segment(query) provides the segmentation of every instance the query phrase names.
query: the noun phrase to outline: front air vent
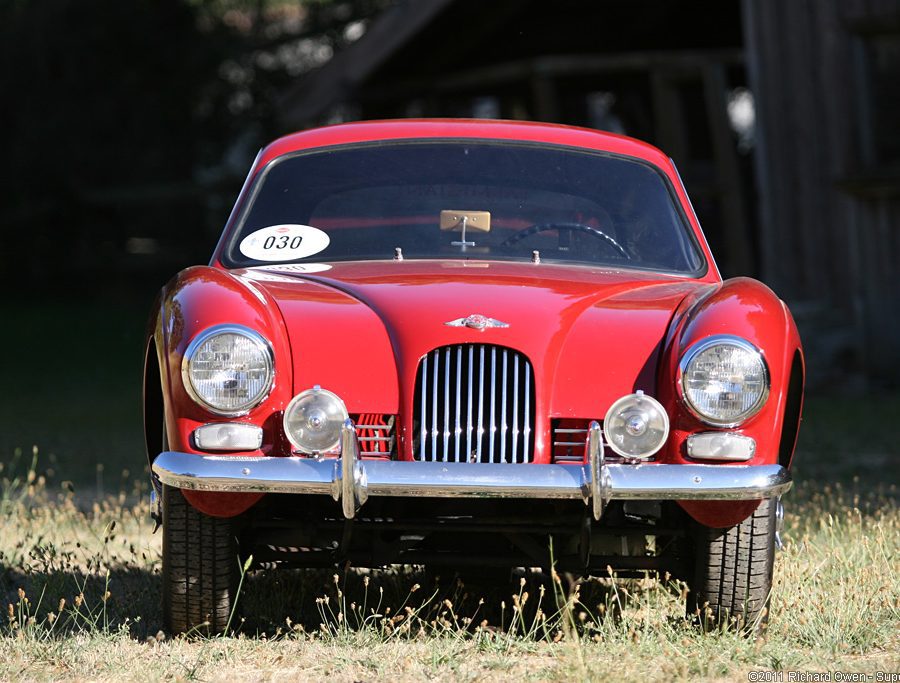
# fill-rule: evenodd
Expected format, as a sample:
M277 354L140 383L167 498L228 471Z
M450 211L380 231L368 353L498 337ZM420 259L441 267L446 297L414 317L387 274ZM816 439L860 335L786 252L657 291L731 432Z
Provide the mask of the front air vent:
M420 461L498 463L527 463L532 461L534 444L534 378L531 364L522 353L500 346L481 344L464 344L438 348L428 353L421 361L417 372L414 417L415 458Z
M589 420L571 419L555 419L551 421L552 437L552 463L581 463L586 462L586 445L589 426Z
M379 459L388 460L396 457L395 415L371 414L359 414L350 416L356 426L357 435L360 451L360 457L366 459Z

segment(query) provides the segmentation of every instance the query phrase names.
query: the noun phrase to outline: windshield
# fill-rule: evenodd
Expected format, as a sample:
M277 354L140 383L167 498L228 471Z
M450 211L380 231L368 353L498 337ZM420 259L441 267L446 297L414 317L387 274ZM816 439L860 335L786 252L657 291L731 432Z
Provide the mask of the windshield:
M260 177L224 253L225 264L234 267L281 263L316 263L346 260L393 259L398 249L406 259L438 259L457 258L542 261L600 265L692 274L701 270L704 261L664 176L650 164L631 158L570 148L489 141L456 140L419 142L399 141L322 149L284 157L271 164Z

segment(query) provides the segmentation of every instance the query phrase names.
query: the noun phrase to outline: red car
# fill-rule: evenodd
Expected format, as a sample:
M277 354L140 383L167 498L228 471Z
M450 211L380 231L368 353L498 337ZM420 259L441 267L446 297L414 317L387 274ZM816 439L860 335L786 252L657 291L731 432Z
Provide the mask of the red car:
M209 265L185 269L163 288L151 317L144 382L146 438L163 535L163 603L167 628L179 633L207 623L212 630L224 629L235 601L236 579L244 558L307 567L409 563L441 568L550 567L581 573L667 571L690 584L689 610L708 604L715 618L738 614L750 625L765 622L782 496L791 486L790 468L800 417L805 367L798 332L784 303L763 284L745 277L722 281L672 160L647 143L592 130L532 123L441 120L346 123L279 138L259 153Z

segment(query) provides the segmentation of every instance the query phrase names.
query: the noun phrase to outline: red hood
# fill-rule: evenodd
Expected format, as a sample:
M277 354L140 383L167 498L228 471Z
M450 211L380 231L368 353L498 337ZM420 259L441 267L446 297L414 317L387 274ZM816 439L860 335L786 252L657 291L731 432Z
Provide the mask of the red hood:
M498 344L522 351L533 363L538 392L536 409L551 417L602 418L612 401L639 388L655 394L658 355L675 310L688 293L715 285L661 275L566 266L470 261L406 261L396 262L339 263L320 273L289 274L275 266L236 272L257 282L275 299L284 316L292 347L295 393L317 383L345 397L350 412L402 413L403 396L411 394L419 361L429 350L444 345L470 342ZM444 324L475 313L500 320L509 327L478 330ZM540 392L540 387L553 387L553 395Z

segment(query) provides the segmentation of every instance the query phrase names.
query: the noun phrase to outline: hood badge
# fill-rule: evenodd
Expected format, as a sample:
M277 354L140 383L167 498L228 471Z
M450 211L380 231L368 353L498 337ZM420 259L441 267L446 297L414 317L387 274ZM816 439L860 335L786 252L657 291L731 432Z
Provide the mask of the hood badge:
M468 316L447 322L444 324L452 327L466 327L477 330L483 330L487 328L507 328L510 324L478 314L472 314Z

